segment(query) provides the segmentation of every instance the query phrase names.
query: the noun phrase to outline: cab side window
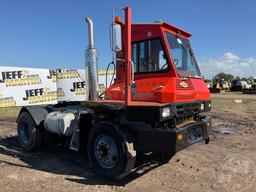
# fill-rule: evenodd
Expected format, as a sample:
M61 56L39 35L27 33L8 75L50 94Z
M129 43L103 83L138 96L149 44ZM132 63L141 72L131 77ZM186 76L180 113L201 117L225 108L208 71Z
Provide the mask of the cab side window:
M160 39L152 39L154 40L150 40L138 42L132 44L132 59L134 66L134 71L137 72L151 72L164 71L168 70L169 66L169 65L166 58L165 53L163 49L162 44Z

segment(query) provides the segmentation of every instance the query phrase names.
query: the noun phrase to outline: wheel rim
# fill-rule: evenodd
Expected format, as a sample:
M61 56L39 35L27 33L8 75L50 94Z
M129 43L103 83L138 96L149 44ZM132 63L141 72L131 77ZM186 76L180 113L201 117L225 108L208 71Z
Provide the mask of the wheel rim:
M23 121L22 120L20 130L20 134L21 138L24 143L28 143L30 140L30 130L28 125L27 122Z
M117 146L114 140L110 136L103 134L101 134L96 138L94 146L94 155L96 160L100 166L106 169L110 169L114 167L117 163L118 159L118 151Z

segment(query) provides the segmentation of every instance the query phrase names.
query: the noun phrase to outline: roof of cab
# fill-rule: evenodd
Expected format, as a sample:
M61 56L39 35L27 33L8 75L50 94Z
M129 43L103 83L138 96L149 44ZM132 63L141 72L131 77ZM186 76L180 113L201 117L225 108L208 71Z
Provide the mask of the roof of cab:
M191 34L186 31L183 30L177 27L166 22L163 22L162 25L163 27L173 31L177 33L178 33L178 31L183 35L187 37L187 38L191 37Z
M139 26L143 26L143 25L147 26L151 25L153 26L157 26L157 25L167 29L168 30L170 30L176 33L180 32L181 34L187 38L191 37L192 35L188 32L175 26L170 24L166 22L162 22L158 23L134 23L131 25Z

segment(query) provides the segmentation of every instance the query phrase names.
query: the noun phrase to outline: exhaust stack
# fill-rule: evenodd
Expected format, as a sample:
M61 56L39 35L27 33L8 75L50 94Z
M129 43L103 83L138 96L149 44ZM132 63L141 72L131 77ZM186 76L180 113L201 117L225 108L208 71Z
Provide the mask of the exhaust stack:
M91 17L86 17L85 19L88 25L88 32L89 46L90 49L94 48L94 36L93 31L94 33L93 27L93 23L91 19L89 18Z
M89 100L90 100L94 101L98 99L98 72L97 74L98 68L98 57L96 48L94 46L93 24L92 20L88 17L85 18L85 19L88 25L88 29L89 45L88 49L86 49L85 54L85 71L87 83L89 90Z

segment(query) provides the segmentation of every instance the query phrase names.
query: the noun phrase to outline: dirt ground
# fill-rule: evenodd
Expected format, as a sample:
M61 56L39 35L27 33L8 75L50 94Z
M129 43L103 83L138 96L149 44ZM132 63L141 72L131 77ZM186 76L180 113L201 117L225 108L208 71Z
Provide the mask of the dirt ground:
M0 115L0 191L8 191L12 192L25 191L70 191L143 191L155 192L158 191L182 191L189 192L212 191L216 192L225 191L245 191L256 192L256 95L243 95L240 93L222 93L212 95L212 104L213 128L211 134L211 140L210 144L206 145L202 142L189 147L175 155L167 164L161 165L154 162L142 164L134 170L132 174L125 180L120 182L111 182L100 177L94 173L89 165L88 160L62 146L57 146L48 148L44 148L37 152L30 153L22 151L17 141L16 130L15 116L11 118L4 114Z

